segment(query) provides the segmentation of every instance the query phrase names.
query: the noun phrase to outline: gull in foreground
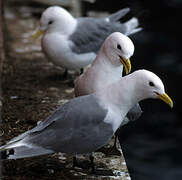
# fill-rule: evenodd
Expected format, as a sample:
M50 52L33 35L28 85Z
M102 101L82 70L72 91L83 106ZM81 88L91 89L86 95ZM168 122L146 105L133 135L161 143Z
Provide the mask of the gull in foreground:
M1 155L2 159L15 159L24 158L59 152L76 155L77 154L84 154L93 152L107 144L121 124L128 111L137 103L142 100L149 98L159 98L168 104L173 108L173 102L165 92L163 83L158 76L151 72L146 70L139 70L122 78L117 82L95 93L85 96L78 97L73 99L59 108L49 117L45 121L41 122L34 128L12 139L3 146L0 147Z
M42 49L45 54L50 61L54 64L63 68L75 70L79 70L92 63L95 58L97 53L106 37L112 33L118 31L128 36L141 30L141 28L137 28L138 26L138 18L133 18L128 21L124 23L120 23L119 21L123 16L129 12L129 8L123 9L105 18L93 18L85 17L75 18L67 11L61 7L53 6L46 9L42 14L40 21L40 29L35 33L34 37L36 38L43 34L42 41Z

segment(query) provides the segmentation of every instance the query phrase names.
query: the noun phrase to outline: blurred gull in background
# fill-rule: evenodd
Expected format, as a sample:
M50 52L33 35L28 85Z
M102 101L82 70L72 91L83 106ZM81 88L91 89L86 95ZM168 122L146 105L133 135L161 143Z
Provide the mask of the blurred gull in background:
M34 36L36 38L43 34L42 41L42 49L45 54L50 61L57 66L67 69L77 70L78 71L88 65L92 63L103 42L107 36L116 31L120 32L128 36L137 32L141 30L141 28L138 28L138 18L133 18L128 21L124 23L120 23L119 20L128 13L130 9L128 8L123 9L105 18L90 18L86 17L74 18L69 12L62 8L57 6L53 6L46 9L42 14L40 21L40 28ZM65 75L68 73L65 71Z

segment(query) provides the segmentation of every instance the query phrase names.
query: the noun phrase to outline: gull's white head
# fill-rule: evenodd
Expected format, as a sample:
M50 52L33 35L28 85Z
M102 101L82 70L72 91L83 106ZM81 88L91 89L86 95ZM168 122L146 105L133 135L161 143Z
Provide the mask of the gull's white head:
M131 70L131 66L129 58L133 55L134 51L134 45L130 38L119 32L115 32L113 33L107 37L103 44L102 48L102 52L108 57L108 59L113 65L118 66L122 63L127 75Z
M42 13L40 20L40 27L39 31L35 34L35 38L36 38L42 34L46 32L58 32L63 34L67 34L72 33L72 32L76 25L76 21L74 17L67 11L64 8L56 6L52 6L48 8Z
M163 83L159 77L153 73L149 71L145 70L140 70L136 71L130 75L132 79L131 83L134 85L134 90L136 93L137 98L138 98L141 100L149 98L154 98L154 99L158 98L162 100L166 103L172 107L173 107L173 103L169 96L165 93L165 91Z

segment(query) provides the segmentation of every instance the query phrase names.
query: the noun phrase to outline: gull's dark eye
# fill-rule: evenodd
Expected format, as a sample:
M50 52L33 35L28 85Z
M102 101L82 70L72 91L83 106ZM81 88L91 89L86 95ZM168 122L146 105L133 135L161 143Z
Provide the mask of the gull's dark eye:
M117 49L121 50L121 47L118 43L117 48Z
M154 86L154 83L150 81L149 84L150 86Z
M53 23L53 21L49 21L48 24L49 25Z

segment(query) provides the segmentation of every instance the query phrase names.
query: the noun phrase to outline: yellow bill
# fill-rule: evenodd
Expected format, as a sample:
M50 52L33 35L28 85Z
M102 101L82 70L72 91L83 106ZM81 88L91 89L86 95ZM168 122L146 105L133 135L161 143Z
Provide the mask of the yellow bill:
M41 29L37 30L37 32L33 35L31 36L35 39L37 39L38 38L46 32L43 30L39 30Z
M126 75L127 74L131 72L131 64L130 59L126 59L120 56L120 60L123 65Z
M166 94L157 94L159 99L160 99L170 106L172 109L173 105L173 102L169 96L165 93Z

